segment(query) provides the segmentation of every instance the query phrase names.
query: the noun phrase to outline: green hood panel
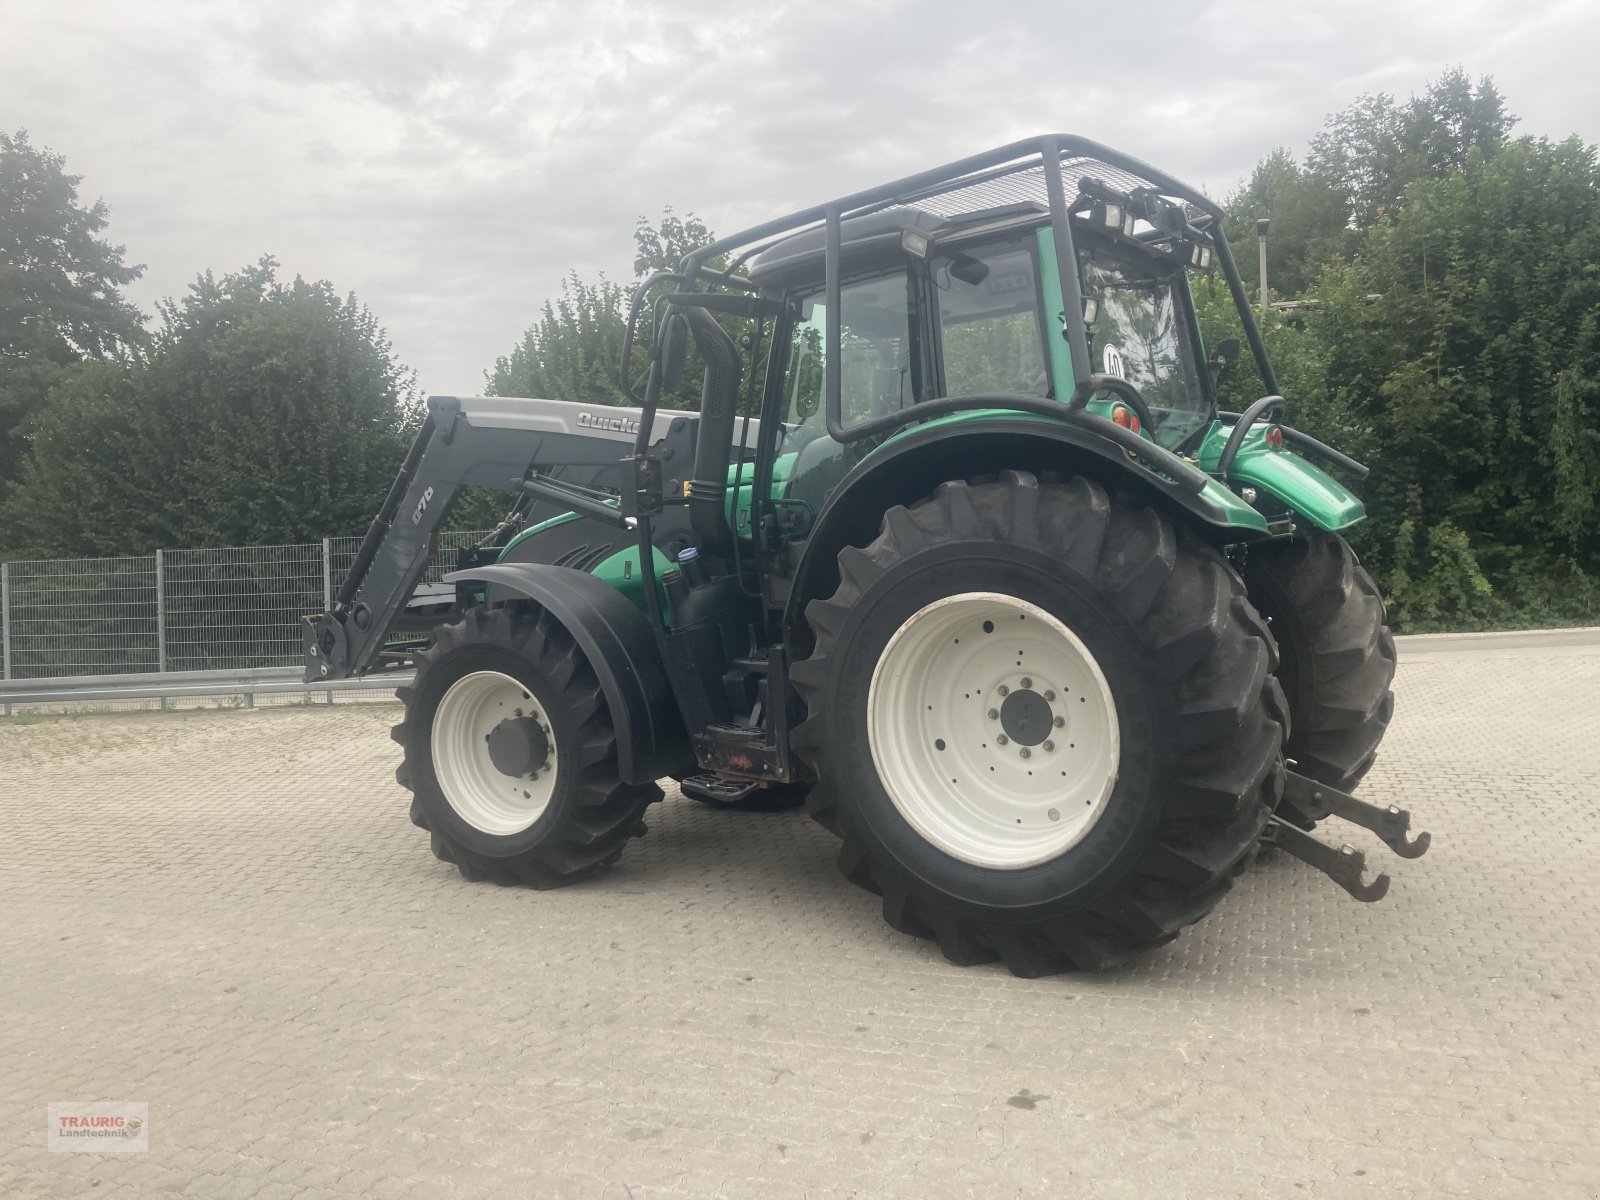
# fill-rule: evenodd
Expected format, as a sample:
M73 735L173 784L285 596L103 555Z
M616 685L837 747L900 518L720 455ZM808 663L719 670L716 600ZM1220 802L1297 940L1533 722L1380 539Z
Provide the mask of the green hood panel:
M589 573L610 585L643 611L648 611L640 554L637 545L631 545L612 554L592 567ZM522 542L554 527L583 519L581 514L569 512L555 516L530 527L511 539L501 553L497 561L504 562L513 549ZM664 613L670 614L670 606L661 583L664 574L673 564L657 547L651 547L658 593Z
M594 566L589 573L614 588L643 612L649 613L639 550L636 545L617 552ZM661 581L667 570L675 566L658 547L651 547L658 596L664 616L670 625L671 605Z
M504 562L510 551L521 542L547 529L581 519L580 514L573 512L566 512L547 519L523 530L508 541L497 561Z
M1268 425L1262 422L1250 430L1233 464L1232 477L1236 483L1259 487L1322 530L1335 533L1363 521L1367 513L1361 499L1310 461L1287 448L1273 449L1264 442ZM1201 448L1198 461L1205 470L1215 470L1233 427L1214 421Z

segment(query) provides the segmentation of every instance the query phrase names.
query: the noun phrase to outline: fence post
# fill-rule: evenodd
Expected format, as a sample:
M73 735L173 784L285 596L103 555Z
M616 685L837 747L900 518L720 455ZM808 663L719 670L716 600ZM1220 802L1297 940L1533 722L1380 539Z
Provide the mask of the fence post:
M157 629L158 672L167 673L166 637L165 625L166 611L164 589L164 564L163 551L158 549L154 551Z
M165 674L167 670L165 583L164 574L164 557L161 548L154 551L156 600L158 673ZM168 707L168 700L164 697L159 700L159 708L164 712Z
M10 680L12 676L11 647L10 597L10 580L9 563L0 561L0 677ZM8 719L12 714L12 707L8 702L4 707L4 714Z
M331 562L331 539L326 537L322 539L323 555L323 581L324 613L331 612L333 600ZM331 688L327 690L327 702L330 706L333 702L333 693Z

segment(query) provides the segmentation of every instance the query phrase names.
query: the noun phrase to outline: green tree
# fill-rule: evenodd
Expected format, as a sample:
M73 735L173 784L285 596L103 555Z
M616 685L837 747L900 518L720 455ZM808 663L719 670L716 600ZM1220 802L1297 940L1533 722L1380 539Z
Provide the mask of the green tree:
M1373 224L1396 215L1410 183L1463 169L1473 149L1490 158L1506 143L1515 120L1489 77L1474 82L1460 69L1452 69L1403 103L1385 93L1363 95L1327 120L1302 165L1283 147L1260 159L1250 178L1226 203L1225 232L1235 251L1242 276L1253 291L1259 287L1255 223L1258 218L1271 218L1269 282L1275 297L1298 297L1311 289L1327 262L1351 260L1360 249L1362 234Z
M494 368L486 373L486 393L495 396L519 396L560 399L596 405L617 405L625 403L618 375L631 290L602 276L592 284L571 273L562 282L561 297L544 303L540 317L527 329L511 352L497 359Z
M23 469L21 484L0 507L0 534L11 556L130 554L161 547L297 542L362 530L384 494L418 418L411 374L396 363L377 320L352 296L341 298L328 282L277 282L275 261L264 257L256 266L219 278L200 276L181 302L166 302L149 349L133 364L89 363L60 384L34 426L34 453Z
M540 315L508 355L501 356L485 377L488 395L550 398L592 404L619 405L627 403L618 377L627 320L634 287L614 283L602 274L592 284L571 273L563 280L560 298L544 303ZM715 240L705 224L692 214L680 218L668 207L655 225L641 215L635 229L634 284L655 272L675 269L686 254ZM698 400L698 362L691 353L684 386L667 401L674 405L696 407ZM630 378L637 381L648 367L649 310L645 312L630 368Z
M653 226L645 216L638 217L634 235L636 250L633 266L635 278L641 280L655 272L677 270L684 257L714 241L714 236L702 221L692 213L680 219L669 205L663 211L662 219ZM714 269L720 269L726 264L722 258L715 258L708 264Z
M1263 217L1271 218L1269 283L1275 296L1298 296L1313 283L1325 262L1353 254L1360 235L1347 224L1347 200L1326 178L1299 165L1288 150L1279 148L1258 162L1249 181L1227 201L1223 230L1233 248L1242 275L1254 295L1259 287L1256 220Z
M1309 321L1321 343L1330 402L1373 431L1366 451L1374 470L1366 491L1374 519L1366 537L1381 570L1403 575L1416 607L1435 619L1473 617L1484 592L1474 577L1480 573L1504 605L1553 611L1574 600L1593 603L1592 579L1600 572L1600 519L1592 495L1600 470L1600 178L1595 149L1575 138L1560 143L1524 138L1489 155L1474 147L1462 167L1410 184L1395 217L1370 228L1358 260L1330 266L1316 295L1321 304ZM1429 609L1428 590L1444 598Z
M1385 214L1395 213L1410 183L1464 167L1473 149L1490 158L1506 142L1516 118L1507 112L1501 95L1487 76L1474 83L1457 67L1429 84L1425 92L1402 103L1385 93L1363 95L1341 112L1329 118L1324 130L1313 139L1305 166L1339 194L1346 206L1347 224L1356 229L1367 229Z
M14 480L27 448L24 426L28 417L42 408L49 393L79 361L116 359L139 341L144 316L121 296L120 289L138 279L145 268L124 263L124 249L99 237L109 222L109 210L102 199L85 208L77 197L81 176L66 174L62 156L31 145L25 130L12 135L0 131L0 493Z

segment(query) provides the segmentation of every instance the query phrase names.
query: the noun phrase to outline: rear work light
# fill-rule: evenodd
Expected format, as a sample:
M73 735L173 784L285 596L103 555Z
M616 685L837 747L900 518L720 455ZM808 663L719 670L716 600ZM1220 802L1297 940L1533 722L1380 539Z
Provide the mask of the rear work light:
M1128 429L1135 434L1140 433L1141 425L1139 418L1127 406L1120 404L1115 404L1110 412L1113 423Z

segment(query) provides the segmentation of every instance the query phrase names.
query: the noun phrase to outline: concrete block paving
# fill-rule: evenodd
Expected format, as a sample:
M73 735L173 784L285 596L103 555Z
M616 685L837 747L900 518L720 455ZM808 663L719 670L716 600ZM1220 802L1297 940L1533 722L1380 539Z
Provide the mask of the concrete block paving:
M467 883L433 859L394 782L393 705L78 716L0 729L0 1197L272 1198L581 1197L596 1200L739 1197L1569 1197L1600 1195L1600 936L1600 636L1581 634L1403 640L1395 723L1363 796L1409 808L1435 841L1428 857L1406 863L1358 828L1341 832L1396 880L1387 902L1359 906L1307 866L1277 854L1249 874L1208 920L1140 963L1108 975L1020 981L997 966L962 969L882 924L875 899L838 877L833 839L800 813L727 814L670 795L604 878L546 894ZM46 1153L45 1105L52 1100L147 1101L151 1150L142 1154Z

